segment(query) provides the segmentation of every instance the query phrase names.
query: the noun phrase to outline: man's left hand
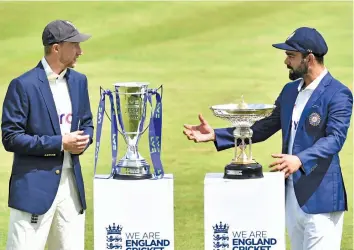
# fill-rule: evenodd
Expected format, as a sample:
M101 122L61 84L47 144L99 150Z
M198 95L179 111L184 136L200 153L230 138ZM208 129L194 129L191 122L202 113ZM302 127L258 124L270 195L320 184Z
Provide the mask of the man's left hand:
M295 172L300 168L302 164L300 160L297 156L293 155L283 154L272 154L272 157L278 159L269 165L270 169L271 172L280 171L284 172L286 178L291 174Z
M85 149L86 148L88 143L89 143L89 139L88 135L82 135L78 134L78 131L77 131L69 133L76 137L77 141L74 148L68 152L72 153L70 154L78 155L82 153Z

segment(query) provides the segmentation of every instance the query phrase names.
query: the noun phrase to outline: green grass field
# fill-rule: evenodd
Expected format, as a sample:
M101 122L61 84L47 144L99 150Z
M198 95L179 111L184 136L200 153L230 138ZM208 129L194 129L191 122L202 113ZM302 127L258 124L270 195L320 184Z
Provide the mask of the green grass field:
M92 111L96 115L99 96L99 85L109 89L112 83L120 81L147 81L154 87L164 84L162 160L167 173L173 173L175 178L175 250L204 250L203 213L203 183L206 172L222 172L225 164L231 160L233 152L229 150L217 153L212 144L195 144L187 140L182 133L184 123L197 123L200 111L213 127L230 126L225 122L214 117L209 109L211 105L238 101L243 94L247 103L273 103L283 86L288 80L288 71L284 65L285 53L273 48L270 44L284 41L292 31L301 26L314 26L323 34L329 47L329 52L325 59L325 63L331 73L352 89L353 79L353 7L351 2L132 2L65 2L59 3L45 2L2 2L0 8L0 99L3 99L10 80L35 66L42 57L41 35L45 24L56 18L69 19L83 32L92 33L92 39L82 44L85 54L80 58L76 69L88 76ZM340 154L348 194L350 211L345 214L342 244L342 250L353 249L353 144L352 126L346 142ZM11 172L12 156L0 146L0 249L5 249L9 211L7 206L8 190L8 180ZM86 250L93 250L93 211L92 206L93 146L81 157L88 202L86 230ZM281 151L281 137L278 133L267 141L253 147L254 157L266 167L273 161L269 154ZM110 164L109 137L109 124L106 119L99 161L98 173L108 173ZM148 146L145 134L140 144L142 155L149 159ZM119 137L121 157L124 150L122 137Z

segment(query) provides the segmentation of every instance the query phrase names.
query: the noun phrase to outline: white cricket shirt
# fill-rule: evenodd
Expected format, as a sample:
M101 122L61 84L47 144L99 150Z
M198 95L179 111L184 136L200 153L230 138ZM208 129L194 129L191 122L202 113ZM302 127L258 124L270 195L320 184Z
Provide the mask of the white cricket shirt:
M71 128L72 116L72 111L71 100L67 84L65 77L66 69L58 75L52 70L44 57L43 57L41 61L47 76L52 94L54 99L55 104L59 121L61 133L63 135L70 132ZM71 168L72 166L71 154L65 150L64 152L63 168Z
M297 126L300 119L302 113L306 104L310 98L313 92L319 84L323 78L328 72L329 71L325 68L318 77L305 88L302 91L301 89L304 83L303 79L299 84L298 88L298 92L299 92L294 106L292 116L291 129L290 136L288 144L288 154L292 154L293 145L297 129ZM293 178L290 174L289 179Z

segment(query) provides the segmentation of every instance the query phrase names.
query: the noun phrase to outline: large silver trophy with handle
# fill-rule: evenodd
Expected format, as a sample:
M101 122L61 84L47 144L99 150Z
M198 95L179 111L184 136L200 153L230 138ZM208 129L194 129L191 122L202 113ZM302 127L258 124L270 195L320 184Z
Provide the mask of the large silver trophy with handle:
M114 83L114 91L101 89L101 97L98 111L96 136L97 138L95 160L95 172L97 161L102 125L105 108L105 97L108 96L111 104L111 137L112 159L112 169L111 176L115 179L120 179L131 180L156 178L163 177L164 173L160 158L162 129L162 95L157 91L163 87L156 89L148 89L149 83L141 82L123 82L121 83ZM138 145L141 137L149 127L149 145L151 158L155 172L153 174L150 166L144 157L140 154ZM118 132L122 135L126 144L126 151L124 156L116 164L118 152ZM157 100L152 100L154 95ZM146 111L150 108L151 112Z
M263 178L262 166L253 159L252 150L252 137L253 133L251 126L257 121L270 115L275 107L275 105L263 104L249 104L245 103L242 95L242 100L240 104L229 104L215 105L210 108L213 112L215 116L228 121L235 127L233 134L235 138L235 148L234 157L230 163L225 166L224 177L226 179L244 179ZM248 156L246 153L246 142L248 145L249 151Z

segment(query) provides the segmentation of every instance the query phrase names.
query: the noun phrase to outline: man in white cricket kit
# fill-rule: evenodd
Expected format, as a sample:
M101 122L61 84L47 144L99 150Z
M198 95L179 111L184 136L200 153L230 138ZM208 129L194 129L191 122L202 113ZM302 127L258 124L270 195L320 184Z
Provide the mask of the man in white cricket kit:
M7 246L6 250L43 250L47 242L50 250L84 250L85 215L86 205L84 185L79 157L88 147L92 143L93 133L92 117L86 76L73 70L79 56L83 54L80 43L89 39L91 35L81 34L71 22L64 20L56 20L49 23L43 31L42 38L45 54L36 67L14 79L10 83L4 100L1 125L3 146L6 150L14 153L12 169L9 185L9 201L10 213Z

